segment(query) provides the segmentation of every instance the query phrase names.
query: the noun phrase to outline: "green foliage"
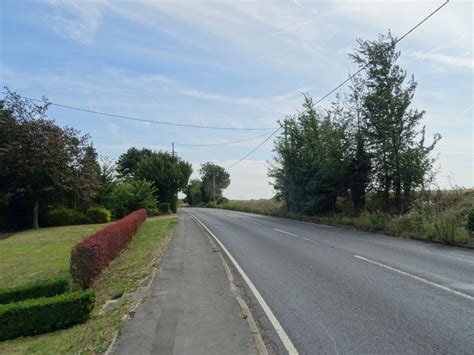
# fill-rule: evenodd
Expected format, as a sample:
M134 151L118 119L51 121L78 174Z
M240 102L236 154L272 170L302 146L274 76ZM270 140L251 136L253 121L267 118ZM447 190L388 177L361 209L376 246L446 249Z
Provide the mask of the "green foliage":
M150 210L157 210L157 202L155 196L157 191L152 182L140 179L132 179L119 182L110 195L106 206L111 210L115 218L120 218L128 214L133 211L143 208Z
M82 213L67 207L61 206L47 212L45 222L45 226L61 226L72 225L87 224L92 223L88 217Z
M230 176L228 172L222 167L216 164L210 163L212 162L208 162L201 165L199 172L201 176L201 183L200 187L201 191L201 198L202 202L208 202L216 200L222 196L222 191L227 188L230 184Z
M166 152L153 152L150 156L143 159L139 162L136 170L135 177L152 181L157 190L155 195L160 202L165 202L170 203L171 211L176 212L177 200L178 191L182 191L186 188L190 176L192 172L192 168L191 164L182 160L178 157Z
M474 232L474 208L471 208L468 213L466 227L471 234Z
M7 89L7 94L0 107L0 131L2 135L0 142L0 165L1 199L10 200L23 200L29 203L29 215L33 216L32 225L37 229L39 210L47 203L53 202L79 206L83 203L88 203L94 197L98 187L96 158L95 149L88 143L89 136L79 136L79 132L72 128L61 128L47 118L46 114L49 104L45 99L41 104L36 104Z
M191 180L185 191L186 195L185 201L190 205L193 206L197 206L203 203L202 194L202 182L198 179L195 179Z
M277 192L277 197L284 200L289 212L308 214L312 214L330 211L334 211L336 205L337 197L345 193L345 181L348 168L348 154L350 145L346 133L347 122L343 120L337 120L330 116L317 113L310 96L305 96L304 111L293 117L287 117L281 124L284 133L275 140L275 150L277 154L275 165L269 170L269 176L275 179L274 187Z
M91 312L94 306L95 294L91 289L85 291L68 293L51 297L46 297L0 305L0 340L12 339L21 336L28 336L39 334L69 327L75 324L81 323L88 319Z
M117 170L118 174L122 177L131 178L135 177L140 161L153 155L153 153L151 150L144 148L140 150L134 147L128 149L126 153L122 154L119 158L117 164Z
M112 215L111 211L104 207L97 206L95 207L91 207L86 210L85 214L87 218L92 222L90 223L107 223L111 221L111 217Z
M163 214L167 214L171 213L171 210L170 203L160 203L159 210L160 208L160 213Z
M14 302L30 299L44 297L49 297L64 293L70 290L70 280L67 278L54 278L41 280L11 288L0 289L0 304L4 304Z

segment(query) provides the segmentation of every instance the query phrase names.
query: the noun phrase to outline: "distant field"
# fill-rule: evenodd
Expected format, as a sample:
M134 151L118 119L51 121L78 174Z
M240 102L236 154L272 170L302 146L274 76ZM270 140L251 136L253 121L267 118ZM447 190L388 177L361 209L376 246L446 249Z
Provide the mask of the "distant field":
M96 306L89 321L71 328L37 336L21 338L0 342L0 354L92 354L105 352L112 340L124 323L124 317L133 303L129 301L104 316L98 313L106 301L116 298L135 289L139 284L152 270L157 263L168 242L170 234L176 223L176 216L170 216L148 218L139 230L128 247L113 261L96 282L94 289L96 296ZM22 276L22 272L26 272L30 281L39 278L67 273L69 266L70 249L77 241L102 227L101 225L89 225L41 229L19 233L0 242L0 274L2 286L6 280L19 284L28 281ZM3 258L9 251L15 253L16 257L10 256L7 264ZM34 270L42 264L41 269L36 274ZM3 246L8 240L8 248ZM54 253L58 256L50 257Z
M28 282L50 277L65 275L69 273L69 260L72 247L80 240L94 233L105 225L101 224L95 224L93 225L82 225L44 228L19 232L0 240L0 288L17 286Z

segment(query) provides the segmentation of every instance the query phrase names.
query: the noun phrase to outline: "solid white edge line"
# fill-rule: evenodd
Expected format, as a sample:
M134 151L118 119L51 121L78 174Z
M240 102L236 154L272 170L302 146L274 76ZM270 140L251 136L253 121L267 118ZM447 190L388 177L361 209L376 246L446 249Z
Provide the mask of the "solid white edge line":
M245 272L234 258L227 249L208 227L202 222L192 213L193 218L212 236L226 254L238 271L247 284L262 308L266 315L270 321L276 332L289 354L294 355L298 354L298 352L291 341L287 334L274 314L260 293Z
M430 285L437 288L453 293L457 295L468 299L474 302L474 297L469 295L442 285L428 280L420 277L398 269L366 258L358 255L354 255L355 258L374 264L387 269L409 277Z

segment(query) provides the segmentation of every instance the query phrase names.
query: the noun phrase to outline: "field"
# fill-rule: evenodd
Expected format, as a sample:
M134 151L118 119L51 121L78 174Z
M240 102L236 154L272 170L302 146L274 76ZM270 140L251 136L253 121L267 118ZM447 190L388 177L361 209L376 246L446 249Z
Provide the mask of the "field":
M333 225L348 226L358 229L374 232L380 232L401 237L427 240L451 244L468 245L474 245L474 238L470 236L466 228L467 214L470 209L474 208L474 189L457 189L455 190L436 191L418 197L410 211L402 216L394 216L374 211L370 212L365 211L356 216L346 210L343 203L337 213L311 216L289 213L285 209L283 203L271 199L265 200L230 201L217 206L219 208L295 219L318 223Z
M135 289L146 276L150 274L166 246L176 222L176 216L149 217L139 230L128 247L114 260L97 281L94 288L97 297L96 306L89 321L71 328L42 335L0 342L0 354L23 354L28 353L49 354L53 353L70 354L89 354L105 352L124 322L123 318L132 304L130 300L105 315L98 314L102 307L108 300L116 298ZM16 285L50 276L68 274L70 250L77 241L91 234L102 227L102 225L89 225L48 228L18 233L0 241L0 287Z

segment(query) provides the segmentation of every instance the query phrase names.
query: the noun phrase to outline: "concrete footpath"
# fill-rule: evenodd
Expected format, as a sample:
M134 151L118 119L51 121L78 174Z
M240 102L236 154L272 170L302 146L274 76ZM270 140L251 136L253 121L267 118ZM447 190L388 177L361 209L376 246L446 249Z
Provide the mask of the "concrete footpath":
M160 269L151 286L151 296L136 309L134 317L125 325L111 350L113 354L258 354L249 325L243 314L242 310L233 294L221 257L200 226L188 214L179 213L177 226L167 251L163 257Z

